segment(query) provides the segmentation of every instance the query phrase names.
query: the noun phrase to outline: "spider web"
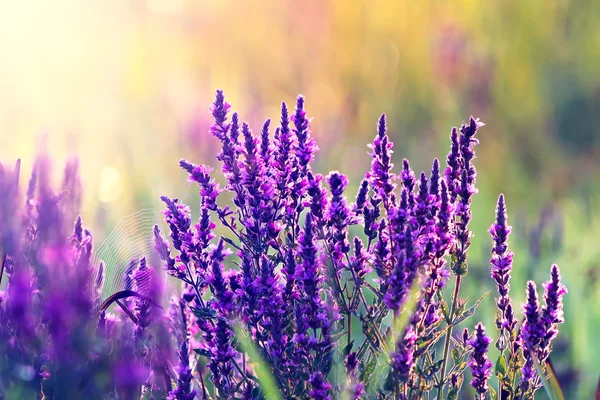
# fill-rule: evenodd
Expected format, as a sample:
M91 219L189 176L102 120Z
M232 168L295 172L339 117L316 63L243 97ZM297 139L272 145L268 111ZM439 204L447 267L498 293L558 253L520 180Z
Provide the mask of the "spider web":
M158 225L162 232L165 232L161 213L153 208L145 208L134 213L123 217L107 237L96 249L93 256L93 264L98 266L102 260L104 264L104 285L102 291L102 301L118 291L133 289L130 274L138 265L140 258L146 257L148 266L155 269L159 278L166 283L165 288L167 292L174 287L171 279L167 279L162 270L163 263L158 257L154 248L153 226ZM161 300L165 302L168 296L164 296ZM139 282L143 287L145 282Z

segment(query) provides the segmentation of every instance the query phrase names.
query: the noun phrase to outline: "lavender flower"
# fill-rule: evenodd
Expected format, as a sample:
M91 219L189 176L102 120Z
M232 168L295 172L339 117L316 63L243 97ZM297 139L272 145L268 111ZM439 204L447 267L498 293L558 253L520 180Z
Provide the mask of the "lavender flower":
M480 396L481 399L489 390L488 380L492 373L492 364L487 357L488 347L491 341L490 337L486 336L485 329L480 322L475 328L475 331L472 338L467 342L474 349L469 364L473 378L471 381L471 385Z
M169 392L169 400L192 400L196 397L196 392L192 387L193 376L189 364L189 354L188 339L187 324L184 301L172 301L170 311L172 330L176 337L179 345L178 355L179 357L179 363L176 368L177 372L177 384L175 388Z
M372 150L370 154L372 158L371 169L367 174L367 178L377 194L383 201L385 206L389 206L389 199L396 186L394 182L396 176L392 173L393 165L391 159L393 143L389 141L389 139L386 133L387 129L386 124L386 115L382 114L378 122L377 131L377 135L372 143L369 147Z
M331 386L325 379L321 372L314 372L310 377L309 382L312 388L310 391L310 395L312 399L317 400L331 400L329 393Z
M450 134L451 148L446 160L447 166L444 172L445 179L450 196L451 203L455 203L457 196L457 192L456 187L457 183L460 179L461 169L461 157L459 147L457 127L453 127Z
M360 361L357 352L350 352L346 358L346 374L348 378L348 383L346 391L347 391L349 400L357 400L361 399L364 392L364 386L358 379L357 369Z
M234 387L233 376L234 369L233 364L234 357L236 357L237 353L232 346L232 339L233 333L224 318L219 318L213 333L212 338L208 344L209 349L211 356L208 368L210 369L213 382L218 391L219 398L230 398L233 394Z
M404 333L398 340L395 351L390 354L392 367L394 371L397 375L400 382L407 382L415 363L414 353L417 337L414 326L409 323Z
M412 235L412 231L409 226L405 235L404 250L400 255L393 271L387 282L387 291L384 298L384 302L388 308L396 313L398 313L404 303L418 271L418 257L415 251Z
M354 222L350 208L347 204L346 198L342 195L349 181L346 176L334 171L327 176L327 181L330 186L332 196L327 211L327 215L329 230L329 243L335 264L338 271L344 255L350 251L350 244L348 241L348 226Z
M315 143L314 139L311 135L309 120L306 116L306 112L304 109L304 104L305 100L303 96L299 95L297 98L295 114L291 118L291 119L295 126L294 132L296 135L297 141L297 145L295 153L297 157L301 172L300 176L302 177L306 175L309 165L318 149Z
M491 276L496 282L498 292L500 296L496 301L500 313L496 321L496 325L502 332L506 329L510 334L515 328L517 322L516 319L507 319L507 309L510 304L509 289L510 291L510 276L514 254L508 248L508 237L511 231L511 227L507 223L506 209L504 197L501 193L498 199L496 211L496 222L490 227L489 231L494 242L492 250L491 266Z
M523 345L525 362L521 369L521 378L520 385L524 393L531 387L536 373L533 358L535 355L535 351L544 335L545 335L544 328L541 318L539 301L535 282L529 281L527 284L527 298L526 302L523 306L523 312L525 316L525 320L521 328L520 335L520 339Z

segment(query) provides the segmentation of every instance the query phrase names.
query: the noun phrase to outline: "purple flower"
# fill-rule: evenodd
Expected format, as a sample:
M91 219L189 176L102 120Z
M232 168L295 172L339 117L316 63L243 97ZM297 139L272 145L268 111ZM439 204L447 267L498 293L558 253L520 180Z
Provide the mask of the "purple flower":
M299 177L304 177L309 169L309 164L312 160L318 148L315 143L314 139L311 135L310 126L310 121L306 116L306 112L304 109L304 104L305 100L303 96L299 95L297 98L295 114L291 118L291 119L295 126L294 133L296 134L297 144L295 153L297 157L301 172Z
M525 318L520 331L520 339L522 343L525 362L521 369L522 376L520 382L520 386L525 393L530 387L536 373L533 359L536 350L545 334L543 324L541 317L539 301L535 282L528 280L527 287L527 298L526 302L523 306L523 311Z
M544 331L541 319L539 301L535 282L531 281L527 281L527 298L526 302L523 306L523 311L525 319L521 328L520 335L522 341L527 349L532 349L536 347L541 339L544 335Z
M551 279L543 284L544 288L544 295L545 305L541 311L541 324L543 325L544 335L538 353L539 362L544 362L550 354L551 350L551 342L558 334L558 325L564 322L563 309L563 296L567 293L567 289L561 282L560 271L556 265L552 265L551 270Z
M318 174L313 176L309 171L308 176L308 182L307 193L310 198L309 208L310 206L310 212L314 218L315 223L318 230L322 230L325 226L327 222L324 211L327 210L328 202L326 190L322 186L323 175Z
M273 148L270 141L269 131L271 120L267 119L264 123L261 132L260 155L262 159L268 174L270 177L271 171L271 164Z
M396 344L396 350L390 354L392 367L401 382L407 382L410 376L410 374L415 364L414 352L416 346L417 336L413 325L409 324L406 328L404 333L398 340Z
M367 175L369 182L374 189L378 197L383 201L385 206L389 207L389 199L396 186L394 182L396 177L392 172L394 166L391 159L393 143L389 141L389 138L386 133L387 129L386 124L386 115L382 114L378 122L377 131L377 135L374 140L369 146L371 150L370 154L372 158L371 168Z
M196 397L196 392L192 387L193 376L189 364L189 353L187 323L185 309L185 305L183 301L175 301L171 300L170 315L173 332L177 340L179 346L178 355L178 364L176 368L177 376L177 383L174 389L169 392L169 400L192 400Z
M398 258L396 265L387 281L387 290L384 299L386 306L395 313L399 312L404 304L409 291L418 272L418 257L415 251L412 235L412 231L409 226L405 235L404 250Z
M484 395L489 391L488 380L492 373L492 363L487 357L488 347L491 341L491 338L485 334L485 329L480 322L475 328L475 331L472 338L467 342L474 349L469 364L473 378L471 381L471 385L479 395Z
M334 170L326 177L332 195L326 215L328 221L329 233L328 242L338 271L343 258L350 250L350 244L348 240L348 226L354 222L351 210L347 204L346 199L343 193L348 183L347 177Z
M411 169L409 161L407 159L403 159L403 168L400 175L401 180L405 189L406 189L408 196L407 198L408 204L412 206L414 203L414 199L413 194L416 182L415 175L412 169Z
M279 196L280 205L284 206L290 193L292 181L290 179L295 158L293 153L294 147L294 142L290 128L290 121L286 103L282 101L280 125L275 137L275 148L274 169L275 173L274 176Z
M212 334L211 339L208 344L208 349L211 355L208 367L211 372L211 378L218 392L219 398L231 398L234 392L235 386L233 379L233 374L234 370L233 361L237 354L232 345L233 332L224 318L219 318Z
M230 254L227 250L223 248L224 241L221 239L218 244L213 250L210 257L211 261L211 275L207 278L214 296L213 307L220 311L225 315L229 315L234 309L234 292L230 290L224 276L223 267L223 260Z
M307 213L304 228L300 235L299 240L298 256L302 261L297 270L297 278L301 286L303 299L306 309L304 310L309 326L314 329L320 328L325 321L325 317L322 313L323 304L321 297L322 269L320 253L316 243L312 213Z
M263 256L260 261L260 275L256 279L255 285L257 289L258 305L257 314L263 318L261 322L264 336L268 337L266 345L266 348L271 358L275 364L282 361L284 351L288 341L288 336L284 334L283 330L286 325L284 321L287 308L282 296L283 289L279 282L279 276L275 271L275 265L267 257Z
M364 280L365 276L372 270L370 266L372 257L371 254L364 249L363 243L358 236L354 238L354 254L351 259L351 263L350 265L357 282L356 281L357 286L360 286Z
M228 129L228 125L226 124L228 111L231 107L229 103L225 102L224 95L222 90L216 90L216 98L214 102L210 107L210 111L214 119L215 123L211 128L210 131L213 135L223 141L223 138L226 134Z
M452 222L454 214L452 205L449 198L446 182L443 179L441 183L440 200L440 204L436 223L434 228L433 241L433 247L434 257L439 259L452 250L452 246L454 242L454 238Z
M507 223L507 217L504 196L501 194L498 199L496 211L496 222L490 227L489 231L492 237L494 244L492 250L492 257L490 261L491 267L491 276L496 282L498 292L500 296L496 301L500 313L496 323L498 327L501 331L506 328L509 333L513 331L517 323L516 319L508 319L506 311L510 303L510 298L509 294L510 286L510 275L512 268L513 252L508 249L508 237L511 231L511 227Z
M462 168L467 172L468 178L468 184L474 187L476 176L476 171L471 161L475 158L474 146L480 142L474 137L479 128L486 125L477 119L470 117L468 125L464 124L460 127L461 135L459 140L460 150L463 165Z
M360 186L353 209L356 214L360 214L363 210L367 201L367 199L369 188L369 183L367 179L363 179Z
M213 211L217 210L216 200L221 190L215 180L210 178L210 174L212 171L211 167L203 165L194 165L182 159L179 165L189 173L189 181L198 183L201 189L200 194L203 206Z
M154 243L154 248L159 256L160 259L165 263L164 266L165 271L170 275L177 277L179 279L184 279L186 275L185 269L182 270L176 267L175 260L171 255L169 245L164 238L160 232L158 225L155 225L153 229Z
M350 352L346 358L346 374L349 380L348 384L347 389L348 396L350 400L357 400L361 399L364 392L364 385L359 381L358 376L358 366L360 360L356 352Z
M567 293L567 289L561 282L560 272L557 265L552 265L551 270L551 279L543 284L544 290L544 297L546 305L542 309L542 321L545 327L545 339L550 340L554 338L558 332L556 326L564 322L563 307L562 297Z
M326 380L323 374L319 371L312 373L309 379L309 383L311 386L310 395L312 399L317 400L331 400L329 393L331 386Z
M445 179L450 197L450 203L455 203L457 196L456 185L460 178L461 170L461 157L459 147L457 127L453 127L450 134L451 148L447 156L447 166L444 172Z

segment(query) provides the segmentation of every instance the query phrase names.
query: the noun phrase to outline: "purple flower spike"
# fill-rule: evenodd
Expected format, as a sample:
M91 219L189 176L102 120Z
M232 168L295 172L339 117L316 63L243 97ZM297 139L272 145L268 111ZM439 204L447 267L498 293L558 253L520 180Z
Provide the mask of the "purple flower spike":
M401 382L405 382L409 379L411 371L415 364L414 352L417 339L417 336L413 325L409 323L404 334L398 341L396 345L396 350L390 355L391 359L392 367L397 375Z
M271 120L267 119L263 125L263 127L261 131L261 135L260 154L263 161L267 170L270 170L271 162L271 154L273 150L272 146L270 142L269 131Z
M479 127L486 125L477 119L470 117L468 125L464 124L460 127L461 134L459 142L460 146L460 150L463 162L463 169L467 171L469 185L475 185L476 171L471 161L475 158L474 146L480 142L474 137Z
M314 139L311 135L310 126L310 121L306 116L306 112L304 108L304 104L305 100L303 96L299 95L297 99L295 113L291 118L291 119L295 126L294 133L296 134L297 142L296 153L301 171L300 177L304 177L309 169L309 165L318 149Z
M480 322L476 327L473 337L467 343L474 348L469 365L473 378L471 381L471 385L481 396L487 393L489 389L488 384L488 380L492 373L492 363L487 357L488 347L491 342L491 338L485 334L485 329Z
M542 308L542 320L545 327L546 335L545 339L550 340L554 338L558 332L555 328L556 325L564 322L563 307L562 297L567 293L567 289L561 282L560 272L557 265L552 265L551 270L551 279L543 285L544 289L544 297L546 305Z
M544 334L540 312L540 307L536 285L534 281L528 281L527 286L527 298L526 302L523 306L523 311L525 318L525 320L521 328L520 337L526 349L530 349L535 348L543 336Z
M216 90L216 98L213 104L209 108L212 115L214 119L215 123L210 129L211 134L223 141L223 138L226 134L228 127L226 123L227 119L227 115L230 108L230 104L225 101L224 95L222 90Z
M411 206L414 202L413 192L416 184L416 180L414 172L411 168L408 160L403 158L403 168L400 175L403 185L406 190L408 194L408 201Z
M191 369L189 365L189 348L188 343L189 339L187 329L187 322L186 318L185 305L183 301L171 301L170 315L173 333L177 339L179 347L178 354L179 363L176 368L177 376L177 383L175 388L169 392L168 400L195 400L196 392L192 387L192 383L193 377Z
M551 351L551 343L558 333L558 325L564 322L563 307L563 296L567 293L567 289L561 282L560 272L558 266L552 264L551 271L551 279L543 284L544 288L544 295L545 305L541 311L541 324L543 325L544 335L538 353L539 360L543 362L547 359Z
M194 165L182 159L179 165L189 173L189 181L198 183L201 189L200 194L204 206L213 211L217 210L216 200L221 190L215 180L210 178L210 174L212 171L211 167L204 165Z
M360 186L353 209L354 212L358 214L362 213L363 210L367 201L367 198L369 190L369 184L367 179L363 179Z
M396 176L391 172L394 166L391 159L393 143L389 139L386 133L387 129L386 124L386 115L382 114L378 122L377 131L377 135L374 140L369 146L371 150L370 154L372 158L371 169L367 174L367 178L377 194L383 200L384 206L389 207L390 197L396 186L395 182Z
M517 322L513 315L509 320L507 310L511 300L509 295L510 285L510 277L514 253L508 249L508 237L511 231L511 227L507 223L507 216L504 195L501 194L498 199L496 211L496 222L490 227L489 231L493 240L492 257L490 261L491 267L491 276L496 282L498 292L500 296L496 301L500 313L496 323L497 327L502 330L506 328L508 332L512 332L516 326Z
M350 244L348 240L348 226L354 222L350 208L347 204L346 199L343 193L348 183L348 178L335 170L328 175L326 179L330 187L332 196L327 211L327 215L329 230L329 244L332 250L333 257L337 264L335 268L339 269L343 256L350 251Z
M542 323L536 285L534 281L528 281L527 286L527 298L526 302L523 306L523 312L525 316L525 320L520 331L520 339L522 343L525 362L521 369L522 376L520 383L523 392L526 392L530 387L536 373L532 352L535 354L539 344L544 335L544 327Z
M461 159L459 147L457 127L453 127L450 134L451 148L446 160L447 166L444 172L446 182L450 196L451 202L452 203L456 202L457 194L456 187L460 177L460 173Z
M409 226L405 234L404 251L400 253L396 265L387 281L388 288L384 298L385 304L396 313L400 311L406 300L406 297L417 274L418 270L418 258L415 251L412 235L412 231Z
M347 388L348 396L350 400L357 400L361 399L364 392L364 386L358 379L358 366L360 360L356 352L352 352L347 355L346 361L346 374L349 378L349 382Z
M309 382L312 388L310 391L310 395L312 399L317 400L331 400L329 393L331 386L326 380L323 374L319 371L312 374L309 379Z

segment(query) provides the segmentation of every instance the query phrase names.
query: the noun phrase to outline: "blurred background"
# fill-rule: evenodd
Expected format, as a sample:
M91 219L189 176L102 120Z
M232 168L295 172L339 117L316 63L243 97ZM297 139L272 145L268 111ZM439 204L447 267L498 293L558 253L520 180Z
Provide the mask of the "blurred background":
M305 95L315 137L320 148L313 169L323 173L335 168L351 176L350 197L370 163L366 145L373 139L378 115L387 112L397 167L402 157L410 158L415 170L429 170L433 157L446 158L450 128L474 114L487 124L480 132L477 163L479 192L473 203L475 237L470 256L470 277L465 293L473 298L494 287L489 275L489 225L493 222L495 201L500 192L506 193L510 222L513 226L512 247L516 254L512 292L516 301L523 301L525 280L547 281L551 262L559 263L570 293L566 298L566 322L551 357L568 398L591 399L600 374L600 178L600 1L530 0L521 2L340 0L274 1L192 0L25 0L0 2L0 160L11 163L19 156L28 175L36 153L45 148L54 158L56 180L69 157L79 155L84 191L83 214L99 245L121 219L143 208L159 208L158 195L180 196L197 209L197 193L176 165L180 157L216 166L217 141L210 136L208 107L217 88L224 88L227 100L257 131L265 118L277 119L281 100L292 104L298 92ZM493 322L493 296L487 297L479 317L489 324Z

